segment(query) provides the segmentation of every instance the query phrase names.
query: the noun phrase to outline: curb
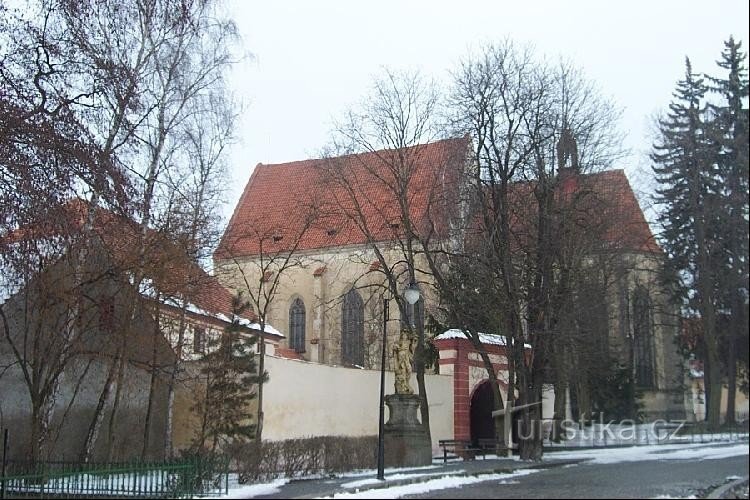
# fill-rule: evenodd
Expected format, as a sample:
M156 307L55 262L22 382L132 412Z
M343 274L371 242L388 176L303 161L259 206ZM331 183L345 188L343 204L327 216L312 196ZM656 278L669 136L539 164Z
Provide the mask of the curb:
M464 477L485 475L492 474L509 474L519 470L528 469L547 469L569 465L574 465L582 462L584 460L562 460L558 461L545 463L534 463L522 464L515 468L501 467L482 469L470 472L461 472L451 473L450 471L440 474L388 481L350 488L344 488L319 495L308 495L293 497L296 499L306 499L326 497L344 493L361 493L366 491L382 489L407 485L423 483L436 479L446 477Z
M709 494L705 497L708 499L720 499L729 491L737 486L748 482L748 475L743 478L737 479L721 486L715 489Z

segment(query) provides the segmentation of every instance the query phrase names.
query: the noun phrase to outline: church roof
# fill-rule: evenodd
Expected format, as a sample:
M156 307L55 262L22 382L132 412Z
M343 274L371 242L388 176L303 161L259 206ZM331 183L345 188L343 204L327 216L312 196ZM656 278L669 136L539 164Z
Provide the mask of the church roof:
M317 159L270 165L258 164L253 171L214 256L218 260L244 256L271 255L277 252L314 250L364 244L368 241L353 212L362 211L373 241L395 240L400 227L399 206L392 190L388 187L390 160L401 154L413 159L409 198L411 217L417 231L435 231L439 235L446 234L449 212L436 214L453 197L458 196L461 171L465 164L469 137L439 141L402 150L386 150L326 159ZM569 173L561 177L558 188L563 196L578 196L582 191L592 195L577 204L588 224L597 226L602 232L601 237L614 249L644 252L661 252L657 244L623 170L610 170L591 174ZM528 198L528 208L518 213L517 227L530 235L535 233L529 222L533 220L533 183L519 183L512 187L510 196Z
M311 250L367 243L367 238L352 216L355 210L361 209L374 241L390 241L399 230L398 203L393 191L385 185L393 179L393 167L406 156L411 170L409 201L411 217L418 225L426 222L428 207L434 211L442 197L455 191L460 166L464 165L468 138L453 138L399 150L384 150L325 159L316 159L269 165L258 164L253 171L214 256L218 259L274 253L292 250Z
M658 253L662 251L658 245L624 171L619 169L583 174L567 169L560 174L555 187L556 208L560 215L553 221L553 230L561 239L564 231L571 231L573 239L584 235L601 242L600 247L612 250L649 253ZM536 219L535 181L515 183L510 191L512 210L511 231L516 239L511 243L526 248L534 245L537 234ZM519 200L528 200L525 204Z

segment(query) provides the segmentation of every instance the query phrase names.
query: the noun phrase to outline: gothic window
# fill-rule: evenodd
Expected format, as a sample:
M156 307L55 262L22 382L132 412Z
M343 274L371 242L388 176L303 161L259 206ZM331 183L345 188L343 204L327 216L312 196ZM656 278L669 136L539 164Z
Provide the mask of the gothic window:
M364 366L364 304L362 298L356 290L352 289L344 297L342 309L342 364L346 364Z
M651 388L655 386L655 374L653 326L652 317L652 306L650 298L646 289L640 287L635 290L633 297L633 351L635 370L635 381L638 386L647 388Z
M289 333L290 337L289 342L289 347L300 353L305 351L305 329L306 313L304 303L301 298L296 298L292 303L289 310Z
M204 354L206 350L206 332L205 328L194 326L193 329L193 350L195 354Z

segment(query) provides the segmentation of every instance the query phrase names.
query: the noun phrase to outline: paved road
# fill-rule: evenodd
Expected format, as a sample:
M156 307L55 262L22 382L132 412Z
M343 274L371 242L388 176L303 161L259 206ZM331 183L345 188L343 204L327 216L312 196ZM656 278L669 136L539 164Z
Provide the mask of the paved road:
M729 458L697 461L683 460L630 462L604 465L582 464L574 466L551 468L530 475L509 479L504 485L497 481L488 481L460 488L431 491L423 495L404 497L409 498L651 498L662 496L681 498L696 494L710 486L723 484L728 476L748 474L748 455Z

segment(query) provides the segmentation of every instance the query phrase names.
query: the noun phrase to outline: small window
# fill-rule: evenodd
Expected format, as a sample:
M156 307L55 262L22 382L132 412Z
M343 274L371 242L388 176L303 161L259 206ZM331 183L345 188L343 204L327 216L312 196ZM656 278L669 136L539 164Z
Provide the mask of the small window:
M193 347L194 353L199 354L205 354L206 346L206 332L205 328L201 327L193 327Z

